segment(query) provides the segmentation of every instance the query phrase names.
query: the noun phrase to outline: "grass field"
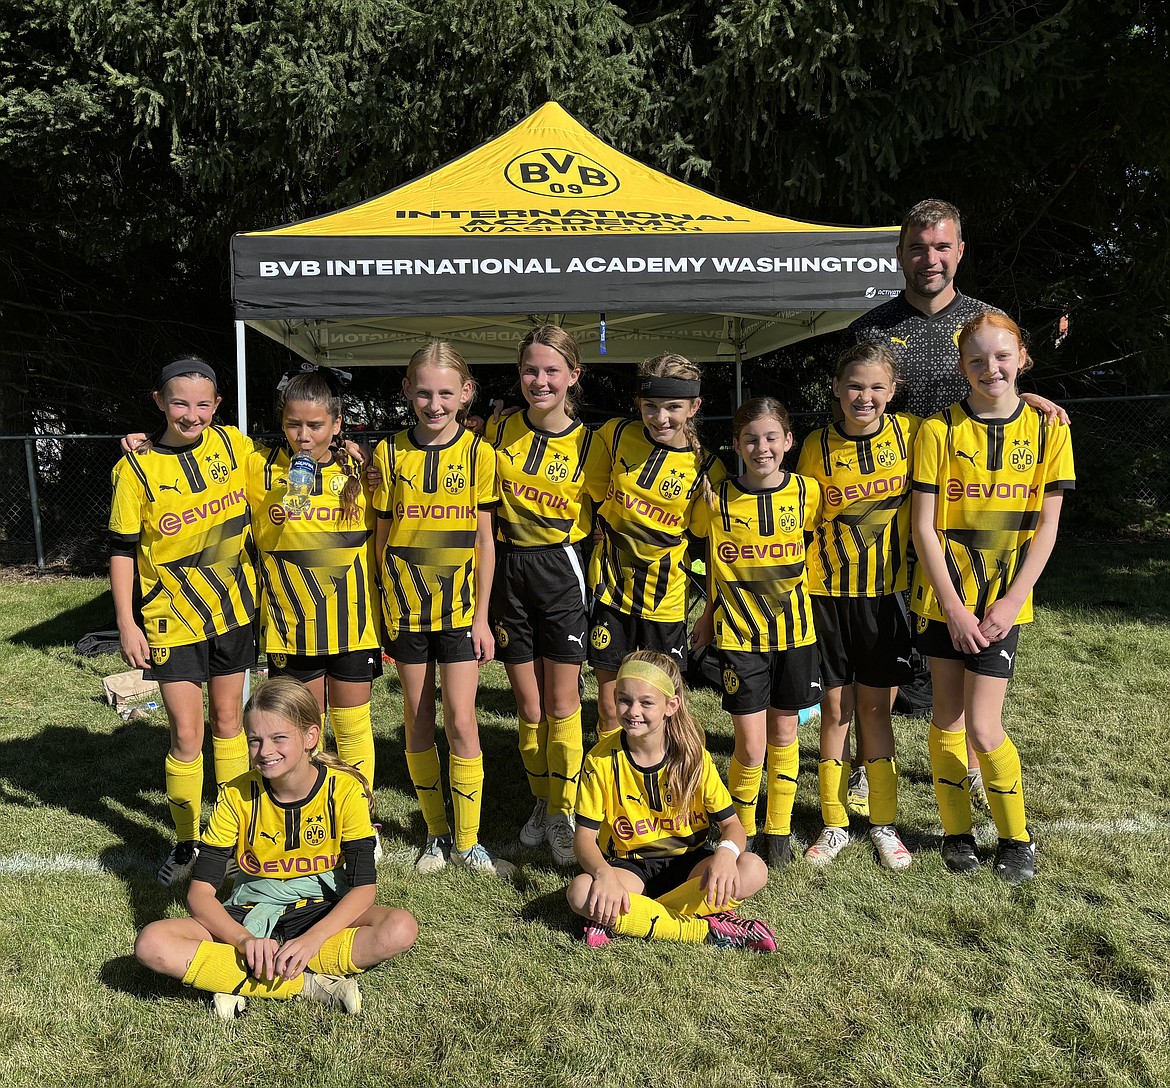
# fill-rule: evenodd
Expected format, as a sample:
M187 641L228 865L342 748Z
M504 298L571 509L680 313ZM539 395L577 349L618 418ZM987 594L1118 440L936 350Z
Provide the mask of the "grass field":
M1164 1085L1170 1082L1170 801L1166 715L1170 700L1170 560L1164 547L1063 546L1040 587L1037 622L1025 633L1006 723L1023 756L1030 815L1040 843L1039 876L1025 888L1010 890L988 872L957 879L941 867L923 721L898 721L903 826L916 863L899 877L881 870L860 841L823 873L797 862L749 905L780 934L780 954L721 953L711 948L617 941L599 952L585 948L562 897L565 879L543 852L523 850L514 838L530 807L517 750L510 692L500 665L485 668L478 702L488 776L483 840L521 865L517 887L451 870L416 882L409 864L424 834L402 760L401 701L393 678L376 693L379 799L390 862L380 869L379 900L409 907L421 921L420 941L410 954L363 977L365 1012L353 1020L305 1003L251 1002L246 1017L230 1025L212 1020L200 995L146 973L129 956L136 930L153 918L182 912L182 896L156 886L153 875L170 842L162 784L166 720L126 725L100 701L100 680L119 660L77 658L69 648L79 633L107 623L112 613L102 580L0 577L0 1068L12 1086L204 1084L327 1085L773 1085ZM818 831L814 732L805 733L795 828L806 843ZM695 696L717 764L725 771L731 748L730 724L711 692ZM994 831L983 821L980 840L990 846Z

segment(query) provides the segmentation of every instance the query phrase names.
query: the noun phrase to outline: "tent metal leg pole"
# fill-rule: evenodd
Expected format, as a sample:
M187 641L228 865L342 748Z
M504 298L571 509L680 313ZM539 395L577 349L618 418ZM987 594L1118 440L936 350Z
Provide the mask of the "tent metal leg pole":
M249 429L247 414L247 378L245 336L245 322L235 320L237 395L237 425L240 431L246 435Z

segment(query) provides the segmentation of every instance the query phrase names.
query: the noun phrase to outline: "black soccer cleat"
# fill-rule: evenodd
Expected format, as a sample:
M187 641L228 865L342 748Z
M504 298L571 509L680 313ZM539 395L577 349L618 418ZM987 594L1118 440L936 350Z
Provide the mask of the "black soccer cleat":
M969 834L947 835L942 840L940 851L944 863L949 872L966 874L978 871L980 864L973 835Z
M1034 841L1024 842L1000 839L993 865L994 873L1009 884L1019 885L1035 877L1036 845Z
M769 868L778 869L786 868L792 863L793 853L790 835L762 834L757 837L758 847L762 847L762 852Z

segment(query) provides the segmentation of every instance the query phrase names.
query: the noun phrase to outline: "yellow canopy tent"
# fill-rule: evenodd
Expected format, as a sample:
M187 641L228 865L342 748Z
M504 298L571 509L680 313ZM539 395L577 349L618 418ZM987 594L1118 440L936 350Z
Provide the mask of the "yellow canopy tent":
M629 362L664 351L676 351L700 361L749 358L810 335L837 329L901 287L890 228L845 228L771 216L713 196L615 151L551 101L491 142L421 178L354 206L296 223L234 235L231 253L242 425L246 426L244 328L249 325L315 363L343 366L401 364L429 337L449 339L474 363L515 361L515 344L532 324L550 320L567 326L582 344L584 356Z

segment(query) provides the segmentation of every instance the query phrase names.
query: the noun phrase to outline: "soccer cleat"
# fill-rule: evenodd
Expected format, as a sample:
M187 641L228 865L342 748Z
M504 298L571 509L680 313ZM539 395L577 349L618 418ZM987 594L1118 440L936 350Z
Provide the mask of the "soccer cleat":
M450 852L452 843L449 836L436 836L428 835L424 847L415 863L415 871L424 875L436 872L444 868L447 863L446 851Z
M170 887L189 876L193 868L199 853L198 843L192 841L177 842L172 848L157 874L158 883L165 887Z
M901 840L894 824L876 825L870 827L869 834L880 861L884 867L893 871L903 871L912 864L912 856Z
M610 943L614 936L614 931L610 928L588 920L584 926L583 938L587 946L591 948L599 948L604 947Z
M791 839L790 835L763 834L758 836L758 840L763 848L765 860L770 868L784 868L791 864L793 857Z
M303 988L300 995L304 998L329 1007L338 1008L350 1015L359 1015L362 1008L361 992L357 980L352 978L305 971Z
M991 811L983 781L982 772L979 768L969 769L969 787L971 804L975 810L985 815L991 816Z
M384 850L381 838L381 829L382 825L379 823L373 823L374 837L374 861L376 866L382 863L384 856Z
M212 993L209 1008L212 1015L224 1021L231 1021L241 1016L246 1009L247 1001L243 996L229 993Z
M503 859L494 857L482 844L477 843L467 851L452 849L450 853L450 860L453 865L479 872L491 874L503 879L510 879L516 871L515 865Z
M528 847L537 847L545 841L547 818L547 800L543 798L538 798L528 819L519 832L519 842Z
M974 838L971 834L944 835L940 848L942 859L948 871L964 874L975 872L981 867Z
M833 861L849 842L849 831L844 828L825 826L815 841L806 851L805 858L812 865L816 867L825 867Z
M1033 878L1035 874L1036 850L1035 841L1024 842L1000 839L993 865L994 873L1009 884L1017 885Z
M857 766L851 772L847 786L846 810L853 815L867 818L869 814L869 788L867 774L864 766Z
M554 861L558 866L565 867L576 864L576 857L573 845L575 830L575 823L572 815L555 814L548 817L546 828L546 839L550 847Z
M774 933L763 921L743 919L730 909L724 912L707 916L709 927L708 942L720 948L742 948L760 952L774 952L777 946Z

